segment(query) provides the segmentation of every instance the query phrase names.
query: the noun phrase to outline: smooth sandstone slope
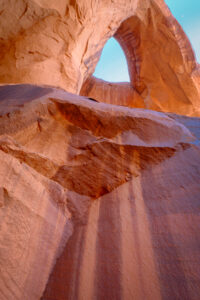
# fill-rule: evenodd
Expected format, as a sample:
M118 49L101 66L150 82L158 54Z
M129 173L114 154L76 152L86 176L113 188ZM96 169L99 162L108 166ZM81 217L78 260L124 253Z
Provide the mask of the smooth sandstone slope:
M168 115L148 110L135 109L95 102L83 97L70 94L62 90L30 85L9 85L0 87L0 182L1 186L0 227L0 299L5 300L27 299L31 300L104 299L182 299L198 299L200 291L199 256L200 240L199 236L200 222L200 177L199 118L189 118L172 114Z
M48 84L52 86L60 87L70 92L84 95L104 102L151 109L161 111L179 113L191 116L200 116L199 100L200 95L199 70L191 45L187 37L165 4L163 0L104 0L100 1L94 0L61 0L57 1L37 0L1 0L0 5L0 83L19 83ZM104 82L100 82L91 77L106 42L112 35L118 40L126 54L130 76L130 84L122 89L120 85L111 86Z

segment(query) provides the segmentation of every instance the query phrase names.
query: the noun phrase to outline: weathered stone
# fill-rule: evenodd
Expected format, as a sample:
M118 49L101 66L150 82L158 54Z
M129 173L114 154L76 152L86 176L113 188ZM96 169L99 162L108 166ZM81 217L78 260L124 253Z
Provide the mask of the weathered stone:
M165 299L198 300L200 293L200 276L199 272L200 258L200 119L192 116L200 116L200 67L196 62L189 40L162 0L17 0L0 0L0 252L0 300L82 300L105 299L140 300ZM106 41L112 36L116 37L126 55L130 76L130 83L109 83L92 76Z
M0 86L0 158L1 162L0 175L0 225L1 254L0 259L1 299L43 299L47 300L82 299L159 299L167 298L197 299L200 291L199 262L199 211L200 179L199 118L191 118L139 109L135 109L95 102L83 97L73 95L58 89L25 85Z
M24 83L45 84L60 87L70 92L82 94L109 103L125 105L133 107L149 108L155 110L179 113L192 116L200 115L199 101L200 89L198 70L199 66L196 62L192 48L188 39L180 26L162 0L108 0L104 1L66 0L55 1L37 0L1 0L0 8L0 83ZM124 50L127 59L131 81L129 85L121 89L121 85L109 85L90 78L94 70L106 41L113 35L119 42ZM116 97L117 90L123 98Z

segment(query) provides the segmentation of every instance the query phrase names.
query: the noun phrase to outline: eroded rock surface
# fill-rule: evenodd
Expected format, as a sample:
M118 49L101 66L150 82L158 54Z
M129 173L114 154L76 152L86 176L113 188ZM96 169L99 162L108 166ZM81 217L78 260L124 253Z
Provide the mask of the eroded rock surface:
M199 135L200 122L199 118L189 118L172 114L167 114L141 109L135 109L95 102L83 97L77 96L55 88L29 85L8 85L0 87L0 223L0 263L0 299L43 299L48 300L89 299L198 299L200 291L199 257L200 191L200 160Z
M70 92L85 95L104 102L134 107L146 108L161 111L178 113L191 116L200 116L199 97L200 93L199 72L199 66L196 62L192 48L187 37L178 23L173 17L163 0L108 0L104 1L88 0L63 0L57 1L35 0L1 0L0 5L0 83L20 83L47 84L65 89ZM126 54L131 80L129 85L113 85L91 78L106 41L113 36L118 40Z

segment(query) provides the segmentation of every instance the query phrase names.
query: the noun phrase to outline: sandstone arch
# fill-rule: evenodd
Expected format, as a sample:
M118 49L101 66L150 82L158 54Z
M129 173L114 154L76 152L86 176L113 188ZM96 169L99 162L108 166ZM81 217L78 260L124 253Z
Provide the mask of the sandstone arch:
M171 15L165 16L160 8L155 3L152 8L148 8L146 14L146 19L142 19L136 15L130 17L124 21L116 32L114 36L118 41L123 49L127 59L130 77L130 84L119 84L100 81L96 78L92 77L87 79L84 84L81 91L81 95L89 95L101 101L102 100L109 103L145 108L162 111L171 111L186 114L195 114L198 109L198 97L199 91L196 85L196 82L193 77L198 68L193 51L189 42L181 27Z
M145 299L199 299L200 291L199 255L200 205L199 201L200 189L200 119L172 114L98 103L62 90L70 91L76 94L94 92L101 96L99 100L136 107L144 107L199 115L200 71L190 44L162 0L1 0L0 5L0 83L24 83L0 86L0 286L0 299L10 300L17 299L42 300ZM113 35L120 40L127 55L132 76L131 84L120 85L99 81L91 77L105 42ZM43 87L44 84L62 88Z
M2 0L0 6L0 21L1 25L0 32L0 83L25 83L44 84L60 87L70 92L86 95L108 102L136 107L143 107L156 110L176 112L191 115L199 115L199 68L195 60L194 54L189 41L180 26L173 17L165 4L162 0L140 0L89 1L79 0L73 1L61 0L56 2L41 0L21 0L17 1L11 0ZM131 79L131 86L114 85L99 81L91 77L106 41L113 35L120 43L127 57ZM92 89L92 94L87 91Z

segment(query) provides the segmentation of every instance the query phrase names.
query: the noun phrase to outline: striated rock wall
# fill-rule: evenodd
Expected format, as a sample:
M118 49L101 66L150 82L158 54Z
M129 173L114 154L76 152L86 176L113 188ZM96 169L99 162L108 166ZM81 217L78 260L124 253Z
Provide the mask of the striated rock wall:
M165 4L163 0L112 0L100 1L92 0L88 1L82 0L71 1L67 0L54 1L38 0L2 0L0 4L0 83L23 83L46 84L59 87L71 92L87 96L91 94L90 87L93 86L92 96L108 103L127 105L133 107L136 102L139 107L162 111L179 113L192 116L200 114L199 107L199 82L196 78L196 73L198 68L191 45L179 24L173 17ZM116 97L116 89L121 91L121 85L110 86L106 83L100 83L91 77L106 42L112 35L119 41L127 58L131 81L130 85L123 89L123 101ZM101 98L102 93L105 97Z
M0 192L1 200L0 237L1 241L0 252L0 296L1 300L28 299L62 300L71 299L198 299L200 291L199 260L199 229L200 161L199 134L200 122L199 118L189 118L172 114L168 115L148 110L134 109L95 102L83 97L73 95L58 89L28 85L9 85L0 87Z
M91 98L97 100L98 102L102 102L111 104L120 105L137 108L144 108L145 104L143 98L134 89L131 84L127 82L117 83L112 83L96 78L92 76L83 86L81 90L81 95L86 95Z
M8 136L1 135L0 140L0 162L1 166L0 171L0 299L5 300L28 299L40 299L42 293L50 273L65 244L72 232L71 215L67 208L65 203L67 198L62 188L55 182L42 176L27 164L25 154L15 142ZM20 155L15 155L16 151L21 152Z

